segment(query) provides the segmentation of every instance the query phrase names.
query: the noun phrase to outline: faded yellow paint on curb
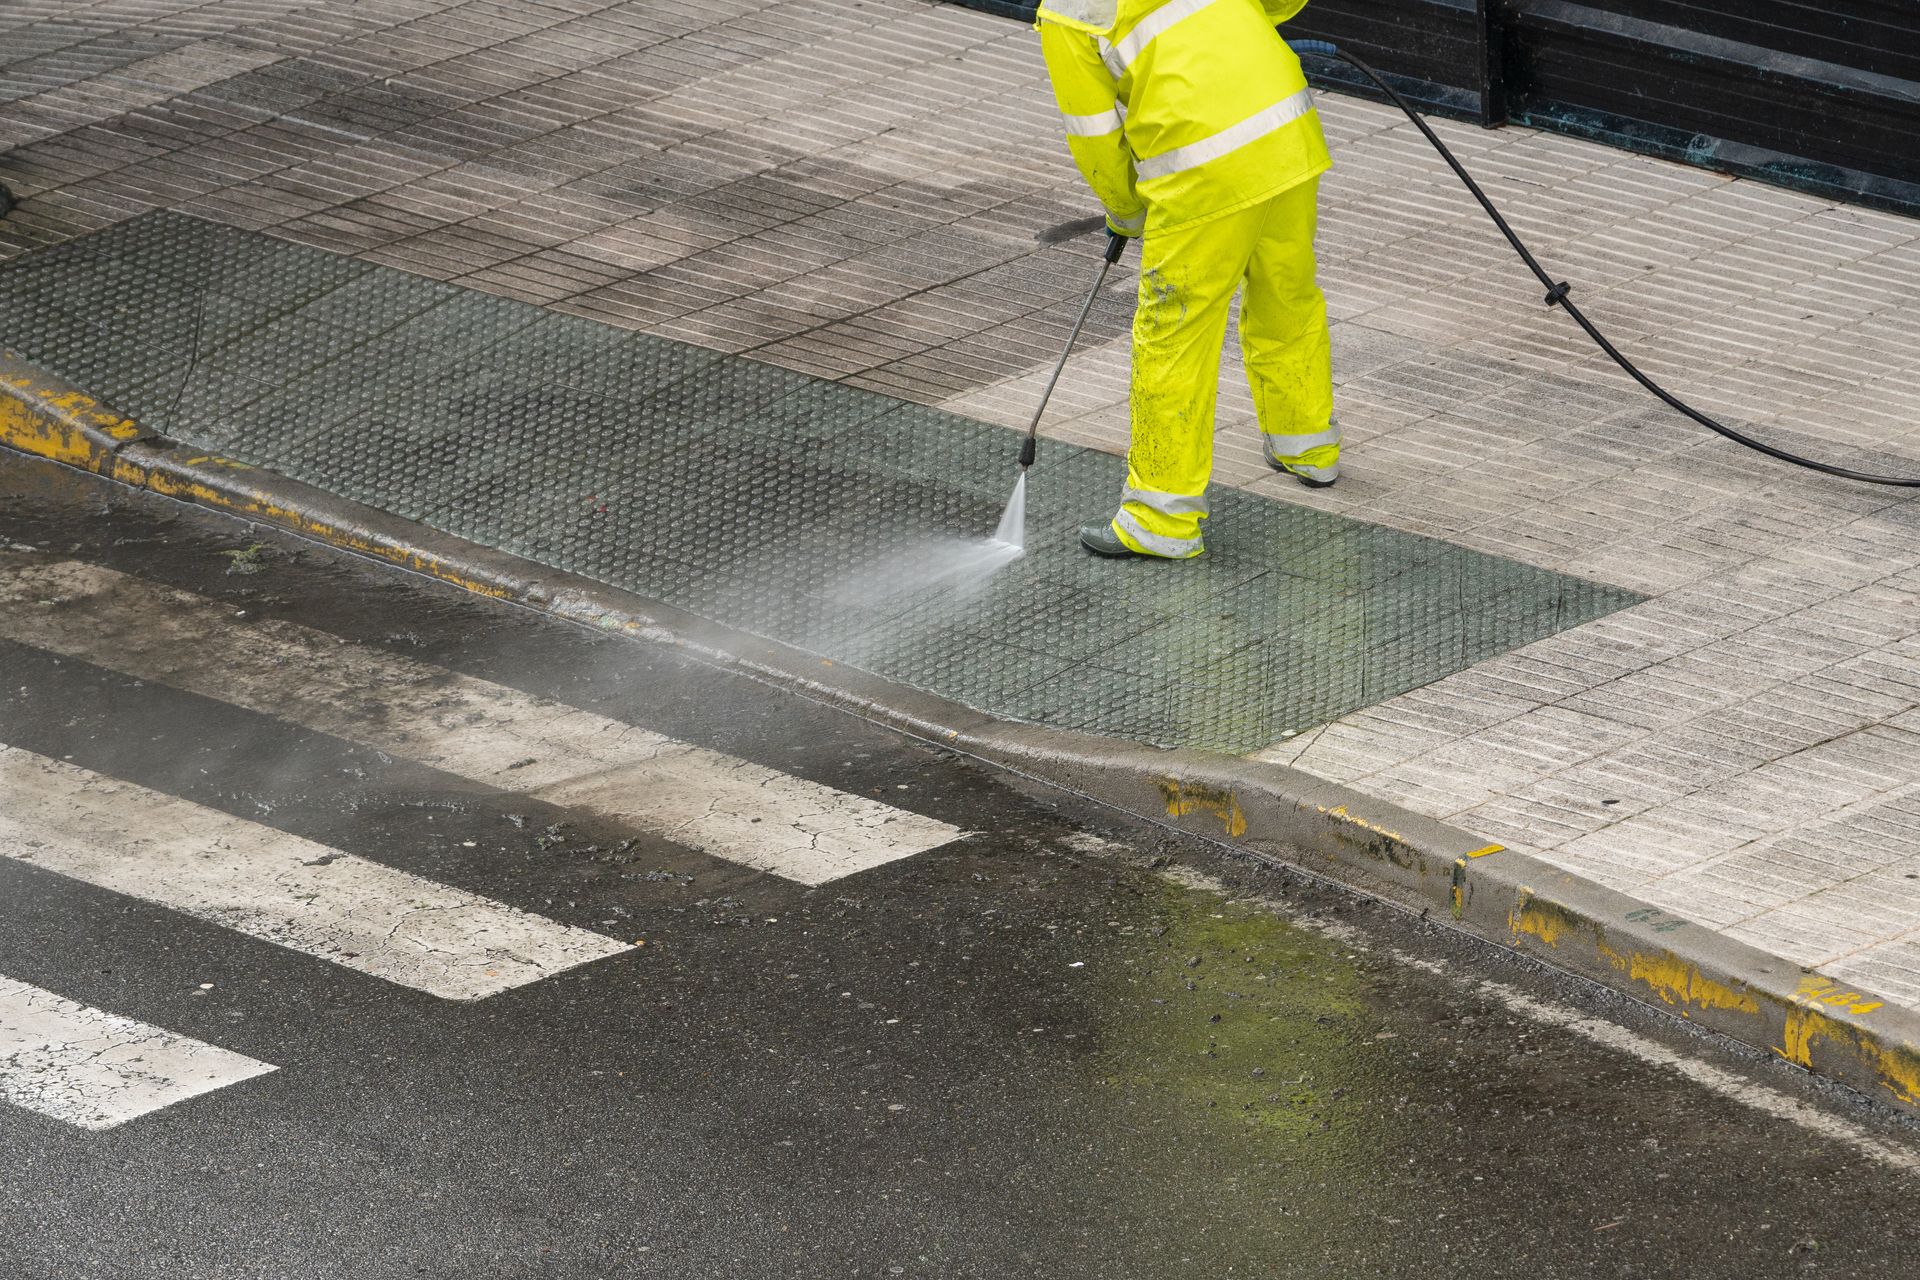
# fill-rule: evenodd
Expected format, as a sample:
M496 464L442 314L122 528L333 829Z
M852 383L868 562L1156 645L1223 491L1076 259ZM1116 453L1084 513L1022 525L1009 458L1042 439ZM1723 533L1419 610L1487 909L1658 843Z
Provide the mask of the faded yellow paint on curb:
M1530 936L1557 950L1576 934L1586 935L1594 952L1640 988L1689 1017L1693 1010L1726 1010L1758 1015L1761 1010L1756 996L1707 976L1696 964L1668 950L1655 951L1613 946L1604 926L1555 902L1542 901L1529 889L1522 889L1509 915L1509 927L1516 940Z
M215 487L200 480L146 468L140 485L154 492L270 522L290 530L340 548L390 562L489 598L506 599L514 594L506 588L457 571L442 558L416 548L372 538L341 527L277 499L270 490L248 486L238 493ZM249 464L213 455L201 455L181 460L183 465L215 466L235 472L255 471Z
M1505 845L1490 844L1471 851L1455 859L1449 880L1449 903L1451 914L1455 920L1463 920L1468 902L1469 886L1469 866L1471 861L1505 851Z
M1238 838L1247 832L1247 820L1236 796L1231 791L1173 779L1163 779L1158 785L1164 801L1167 816L1176 818L1190 816L1198 812L1210 813L1222 822L1226 836Z
M122 484L268 522L337 547L387 561L490 598L511 598L511 590L460 571L440 557L397 540L387 540L341 526L283 499L272 486L288 482L238 460L211 453L181 450L140 458L122 451L141 440L160 446L169 443L90 396L0 355L0 443L25 453L105 476ZM270 477L266 485L249 482L249 474Z
M1666 951L1656 953L1636 951L1621 953L1609 947L1603 937L1596 941L1597 948L1616 968L1647 988L1668 1005L1681 1009L1683 1014L1694 1009L1723 1009L1758 1015L1760 1007L1754 996L1709 978L1694 964Z
M1403 836L1398 832L1375 824L1350 812L1344 803L1332 807L1314 806L1323 815L1400 844L1407 844Z
M1585 923L1583 918L1570 914L1556 904L1539 902L1532 890L1523 888L1509 914L1509 927L1516 941L1524 936L1533 936L1550 947L1558 948L1561 938Z
M46 384L16 371L0 378L0 441L24 452L99 474L118 447L146 435L133 419L117 413L77 390Z
M1802 1068L1815 1069L1815 1048L1825 1042L1873 1065L1884 1087L1904 1102L1920 1105L1920 1048L1911 1043L1889 1045L1862 1022L1883 1006L1883 1002L1866 1000L1822 975L1808 974L1802 978L1786 1020L1782 1042L1774 1051Z

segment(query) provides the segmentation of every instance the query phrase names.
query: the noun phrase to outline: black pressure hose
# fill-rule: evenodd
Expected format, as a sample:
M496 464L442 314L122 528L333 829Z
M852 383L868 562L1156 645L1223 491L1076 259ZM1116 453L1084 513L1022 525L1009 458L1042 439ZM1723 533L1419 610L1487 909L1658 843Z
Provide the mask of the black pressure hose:
M1412 121L1469 190L1531 272L1546 289L1545 304L1561 307L1618 366L1667 405L1725 438L1780 461L1844 479L1882 486L1920 488L1920 478L1875 475L1797 455L1733 429L1698 411L1658 384L1615 347L1569 298L1570 284L1553 281L1474 179L1410 103L1363 60L1326 41L1296 40L1288 42L1297 53L1343 60L1373 82Z

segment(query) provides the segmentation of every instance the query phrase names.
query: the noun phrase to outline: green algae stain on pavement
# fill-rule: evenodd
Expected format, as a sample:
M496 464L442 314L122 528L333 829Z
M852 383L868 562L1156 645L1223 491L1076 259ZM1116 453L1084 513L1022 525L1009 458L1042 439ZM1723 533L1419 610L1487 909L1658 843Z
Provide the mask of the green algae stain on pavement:
M1068 950L1087 961L1076 1029L1092 1044L1074 1066L1079 1083L1067 1091L1109 1148L1101 1187L1058 1193L1096 1210L1102 1204L1150 1204L1163 1227L1132 1275L1180 1275L1202 1256L1224 1275L1339 1276L1355 1274L1334 1260L1359 1249L1418 1267L1418 1248L1381 1224L1410 1216L1396 1179L1407 1167L1401 1107L1423 1092L1417 1069L1394 1030L1403 1020L1354 949L1269 903L1235 898L1221 887L1183 873L1139 872L1117 878L1129 892L1125 909L1109 898L1107 930Z
M1264 906L1225 898L1210 890L1165 881L1151 910L1153 947L1128 959L1107 989L1101 1053L1094 1068L1109 1089L1150 1096L1154 1105L1196 1117L1209 1129L1239 1130L1290 1161L1322 1159L1343 1164L1362 1155L1368 1140L1360 1127L1361 1098L1380 1094L1383 1075L1394 1072L1392 1050L1368 1028L1378 1024L1352 957L1328 939L1293 925Z
M993 532L1013 479L1018 437L998 427L716 351L619 329L181 215L158 212L0 265L0 342L168 435L390 512L1005 716L1165 745L1245 752L1639 601L1636 594L1421 537L1219 486L1204 558L1178 564L1095 561L1075 545L1077 526L1115 506L1125 464L1111 455L1045 441L1028 490L1027 554L988 577L953 580L954 547Z

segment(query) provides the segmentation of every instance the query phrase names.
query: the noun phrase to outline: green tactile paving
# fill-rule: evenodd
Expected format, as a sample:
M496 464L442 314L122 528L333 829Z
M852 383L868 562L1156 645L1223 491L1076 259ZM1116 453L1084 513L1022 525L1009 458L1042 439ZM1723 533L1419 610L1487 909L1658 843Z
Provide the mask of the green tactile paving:
M1161 743L1244 752L1639 600L1631 593L1319 511L1217 489L1206 557L1182 564L1098 561L1076 548L1077 525L1112 508L1124 470L1119 458L1044 441L1028 498L1028 555L981 582L927 581L954 540L990 532L1013 483L1017 438L1000 428L686 344L621 330L164 212L0 266L0 340L172 435L277 470L336 493L1005 715Z

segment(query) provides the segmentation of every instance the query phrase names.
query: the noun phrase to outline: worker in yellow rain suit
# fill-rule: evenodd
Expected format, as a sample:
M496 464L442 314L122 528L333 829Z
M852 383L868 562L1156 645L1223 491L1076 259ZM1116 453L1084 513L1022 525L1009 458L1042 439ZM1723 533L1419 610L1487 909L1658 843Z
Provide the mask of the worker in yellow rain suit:
M1313 249L1318 179L1331 162L1299 60L1274 28L1300 10L1307 0L1043 0L1036 27L1076 164L1105 206L1111 232L1143 238L1139 302L1134 324L1130 451L1123 503L1111 522L1082 529L1082 544L1100 555L1187 558L1202 552L1219 363L1231 302L1244 283L1240 334L1268 462L1314 488L1332 484L1338 475L1340 432L1333 421L1329 341L1324 298L1316 283Z

